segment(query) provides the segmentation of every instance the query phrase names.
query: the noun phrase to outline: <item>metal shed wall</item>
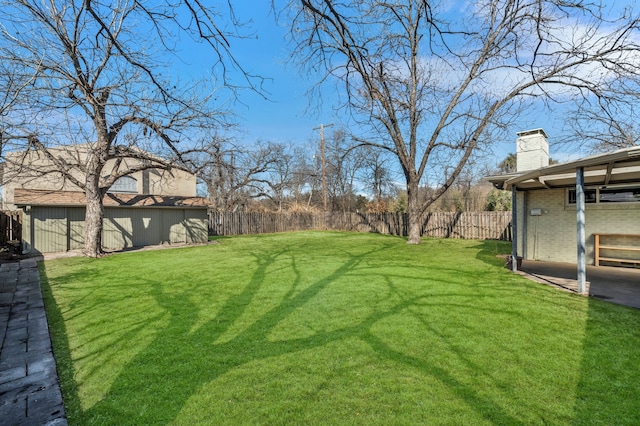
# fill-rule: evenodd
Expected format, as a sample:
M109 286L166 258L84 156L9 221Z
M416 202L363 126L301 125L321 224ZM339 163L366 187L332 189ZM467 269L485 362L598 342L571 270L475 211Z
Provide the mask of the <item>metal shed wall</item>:
M186 243L202 243L208 241L208 213L206 209L200 210L188 209L190 210L184 209L184 225L185 239Z
M69 223L69 231L68 250L75 250L83 248L84 242L84 228L85 208L67 208L67 216Z
M23 238L29 237L33 237L33 247L37 247L39 252L53 252L66 251L67 247L67 228L68 224L67 220L66 209L62 207L49 207L45 209L39 209L33 208L25 215L29 224L29 228L27 233L23 233Z
M161 244L194 243L205 243L208 238L208 218L206 209L164 208L114 208L106 207L105 212L103 235L103 248L112 250ZM63 207L33 206L24 214L23 237L26 248L42 253L61 252L83 248L84 240L84 221L85 209L80 207Z

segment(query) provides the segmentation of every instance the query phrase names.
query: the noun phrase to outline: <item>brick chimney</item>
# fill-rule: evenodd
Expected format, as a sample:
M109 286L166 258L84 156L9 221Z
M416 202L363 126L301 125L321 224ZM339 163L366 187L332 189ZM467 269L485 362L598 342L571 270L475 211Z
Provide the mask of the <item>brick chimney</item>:
M516 141L517 148L516 153L516 171L519 172L538 169L549 165L549 146L546 134L543 129L535 129L517 133L518 137Z

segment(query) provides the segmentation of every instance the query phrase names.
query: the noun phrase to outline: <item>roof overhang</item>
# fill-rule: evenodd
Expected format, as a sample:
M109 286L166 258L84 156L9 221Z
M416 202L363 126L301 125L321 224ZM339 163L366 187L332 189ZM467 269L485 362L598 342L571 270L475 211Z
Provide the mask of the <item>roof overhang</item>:
M490 176L485 179L492 183L497 188L509 190L514 187L519 191L570 187L576 185L576 170L580 168L584 169L585 186L607 186L625 184L640 184L640 146L636 146L609 153L601 154L570 162L548 166L534 170L497 176Z
M193 208L204 209L208 208L210 203L208 199L201 197L169 196L129 194L117 193L107 193L103 198L103 206L108 207L180 208ZM80 207L86 205L86 198L84 192L74 191L60 191L38 190L16 189L14 193L14 204L19 207L26 206Z

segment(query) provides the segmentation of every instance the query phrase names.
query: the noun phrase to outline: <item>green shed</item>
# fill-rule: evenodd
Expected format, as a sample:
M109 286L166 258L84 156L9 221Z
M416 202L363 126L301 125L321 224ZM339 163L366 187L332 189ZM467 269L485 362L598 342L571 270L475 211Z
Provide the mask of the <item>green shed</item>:
M208 199L199 197L165 196L107 193L104 198L105 213L102 240L104 250L117 250L154 245L171 244L191 244L206 243L208 238ZM83 192L15 189L14 202L23 212L23 247L25 251L44 253L64 252L83 248L84 239L85 198Z

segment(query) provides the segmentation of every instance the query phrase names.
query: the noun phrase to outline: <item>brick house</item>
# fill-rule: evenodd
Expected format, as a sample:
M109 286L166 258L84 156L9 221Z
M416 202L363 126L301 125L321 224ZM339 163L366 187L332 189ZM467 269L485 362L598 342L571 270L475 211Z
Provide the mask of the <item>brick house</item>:
M614 266L640 266L640 147L636 146L608 153L596 155L560 164L549 165L549 146L545 132L541 129L518 133L517 146L517 172L485 178L496 187L512 191L515 229L514 253L525 259L583 264L608 264Z

